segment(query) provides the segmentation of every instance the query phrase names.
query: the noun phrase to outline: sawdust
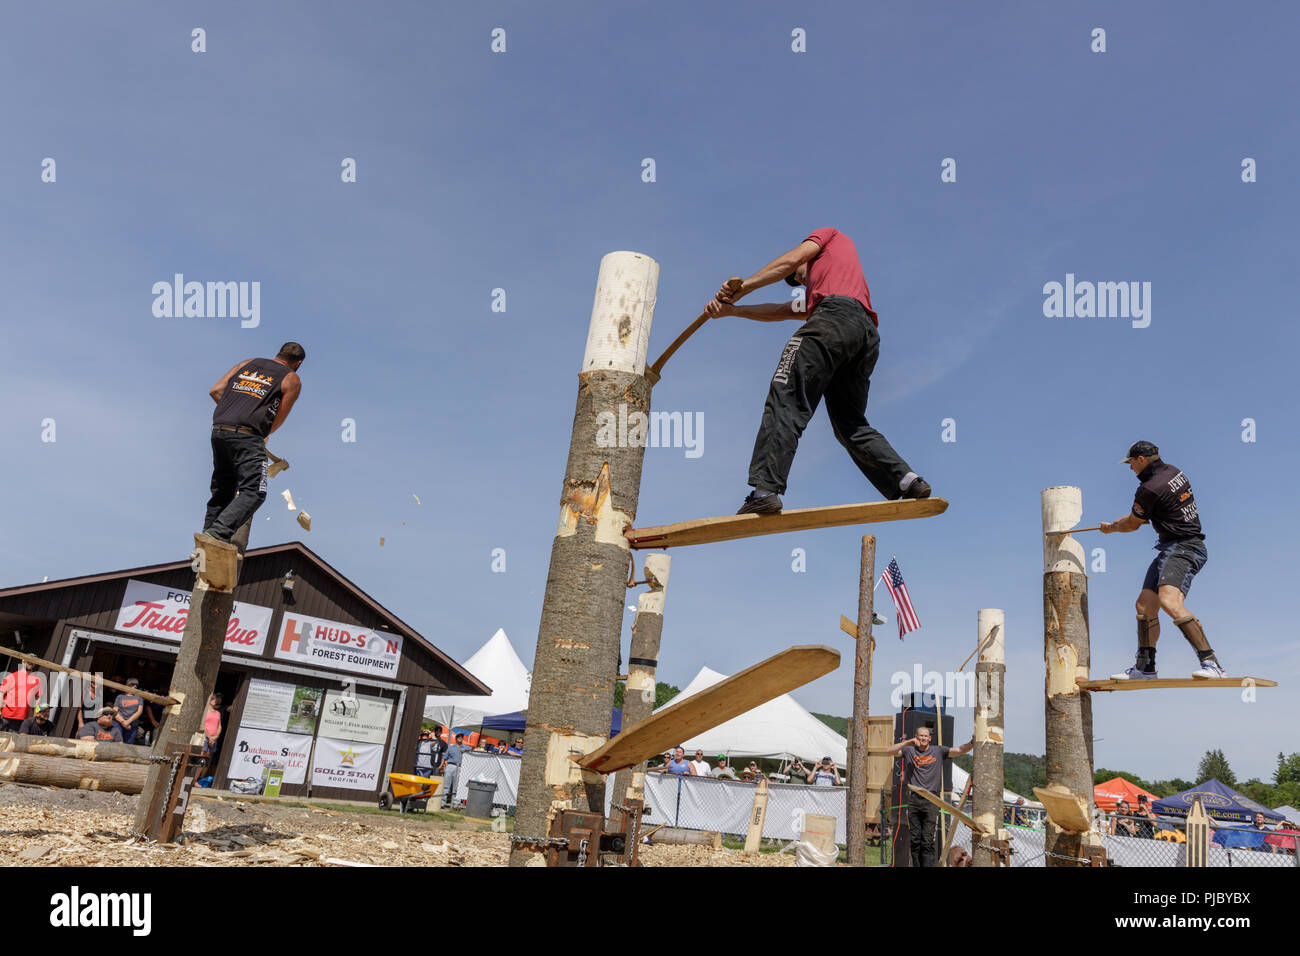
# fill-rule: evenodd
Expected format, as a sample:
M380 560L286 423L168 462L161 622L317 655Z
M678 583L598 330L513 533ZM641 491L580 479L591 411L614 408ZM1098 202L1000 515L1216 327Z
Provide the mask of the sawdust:
M121 866L418 866L483 867L506 866L510 849L508 835L477 824L452 823L421 815L355 813L231 800L195 799L186 818L185 831L174 844L150 845L130 837L137 798L120 794L0 785L0 858L11 865L116 867ZM645 866L794 866L792 853L744 855L740 851L667 845L641 847L641 859Z

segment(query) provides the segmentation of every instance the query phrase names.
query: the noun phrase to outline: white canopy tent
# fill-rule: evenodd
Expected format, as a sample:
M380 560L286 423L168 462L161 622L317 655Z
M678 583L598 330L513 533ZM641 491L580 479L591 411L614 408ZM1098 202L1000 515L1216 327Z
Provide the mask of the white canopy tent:
M1273 812L1281 814L1292 824L1300 824L1300 811L1289 805L1284 805L1274 808Z
M765 703L712 729L696 735L680 744L688 750L702 749L710 761L718 754L727 754L730 759L755 757L782 758L796 757L813 762L829 755L844 771L847 759L847 741L786 694ZM725 679L725 675L704 667L682 692L663 706L682 700Z
M954 762L952 766L952 783L954 793L958 796L962 795L970 775ZM1034 808L1043 808L1040 802L1024 798L1010 790L1003 788L1003 803L1017 804L1021 799L1025 799L1023 806Z
M527 709L531 678L503 629L499 630L463 665L471 674L492 689L492 694L483 696L428 695L424 707L424 718L448 726L475 727L480 725L484 717Z

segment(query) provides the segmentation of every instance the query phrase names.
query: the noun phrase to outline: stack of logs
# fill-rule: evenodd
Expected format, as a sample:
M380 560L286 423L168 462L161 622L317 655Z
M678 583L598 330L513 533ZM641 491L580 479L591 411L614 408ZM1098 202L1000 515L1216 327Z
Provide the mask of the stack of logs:
M50 786L60 788L111 791L132 795L141 793L145 785L150 755L150 747L84 739L70 739L0 732L0 781Z

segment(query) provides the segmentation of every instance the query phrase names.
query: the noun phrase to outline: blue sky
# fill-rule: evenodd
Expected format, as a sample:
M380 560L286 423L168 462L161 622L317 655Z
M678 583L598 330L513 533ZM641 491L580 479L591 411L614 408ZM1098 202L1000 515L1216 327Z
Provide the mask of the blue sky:
M1271 777L1277 751L1295 751L1300 637L1285 602L1297 509L1284 490L1298 463L1292 425L1297 189L1287 166L1298 147L1292 40L1300 17L1288 3L1086 4L592 4L250 3L8 6L0 16L4 144L0 151L0 276L5 284L0 431L10 506L0 516L0 582L10 585L183 558L207 496L209 385L235 361L297 339L307 347L302 401L270 447L293 462L255 523L254 546L299 538L453 656L464 660L500 626L531 663L599 257L620 248L652 255L662 268L650 355L657 355L728 275L750 273L821 225L839 227L857 241L881 321L882 349L867 416L953 506L942 518L876 528L882 563L897 553L924 627L899 643L891 620L880 636L871 709L883 712L895 671L954 669L973 648L978 607L1007 611L1009 750L1043 752L1040 489L1060 483L1083 487L1086 524L1123 515L1136 482L1118 460L1132 440L1150 438L1192 478L1211 554L1188 599L1229 671L1285 682L1247 706L1231 690L1100 696L1096 703L1097 765L1189 779L1206 748L1223 747L1239 777ZM673 557L660 676L683 686L703 664L729 674L795 642L840 646L846 666L794 694L810 710L849 712L851 648L835 625L855 611L860 529L847 528L682 550ZM638 524L730 513L739 503L768 377L793 326L726 319L707 326L670 363L654 408L704 415L704 455L647 450ZM1132 608L1155 536L1149 531L1086 542L1106 549L1106 571L1089 579L1095 675L1127 667L1135 644ZM804 436L786 500L790 508L874 499L819 412ZM194 280L261 282L261 321L154 318L152 285L179 272ZM1043 284L1077 279L1152 283L1152 324L1137 330L1124 318L1044 318ZM1195 658L1166 620L1159 664L1166 675L1191 671ZM314 519L306 535L277 496L286 485ZM358 183L340 183L342 158L357 159ZM1258 161L1258 183L1241 182L1242 158ZM1107 53L1089 52L1093 28L1107 30ZM192 28L207 30L207 53L190 52ZM939 182L943 158L957 160L957 182ZM492 549L506 549L507 573L491 573ZM43 158L57 161L57 183L40 182ZM792 29L807 30L807 53L791 52ZM357 442L340 441L342 419L357 421ZM806 549L807 572L791 571L792 548ZM42 419L57 421L57 442L41 442ZM506 29L506 53L488 48L495 27ZM492 289L506 289L507 311L491 312ZM641 181L643 158L655 159L657 182ZM1242 442L1242 419L1256 420L1257 441ZM940 440L945 418L956 419L956 442Z

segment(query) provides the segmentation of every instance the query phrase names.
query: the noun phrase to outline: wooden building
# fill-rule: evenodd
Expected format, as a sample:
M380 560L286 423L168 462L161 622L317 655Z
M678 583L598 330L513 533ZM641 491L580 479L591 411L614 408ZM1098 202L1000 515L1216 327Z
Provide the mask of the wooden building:
M285 771L281 794L366 800L386 787L388 772L411 772L427 694L490 694L487 687L299 541L247 551L216 686L225 708L214 786L259 793L267 766ZM112 680L139 679L141 689L167 693L195 577L188 562L182 561L0 590L0 644ZM82 697L112 705L118 692L84 687L59 675L44 674L57 735L75 736Z

